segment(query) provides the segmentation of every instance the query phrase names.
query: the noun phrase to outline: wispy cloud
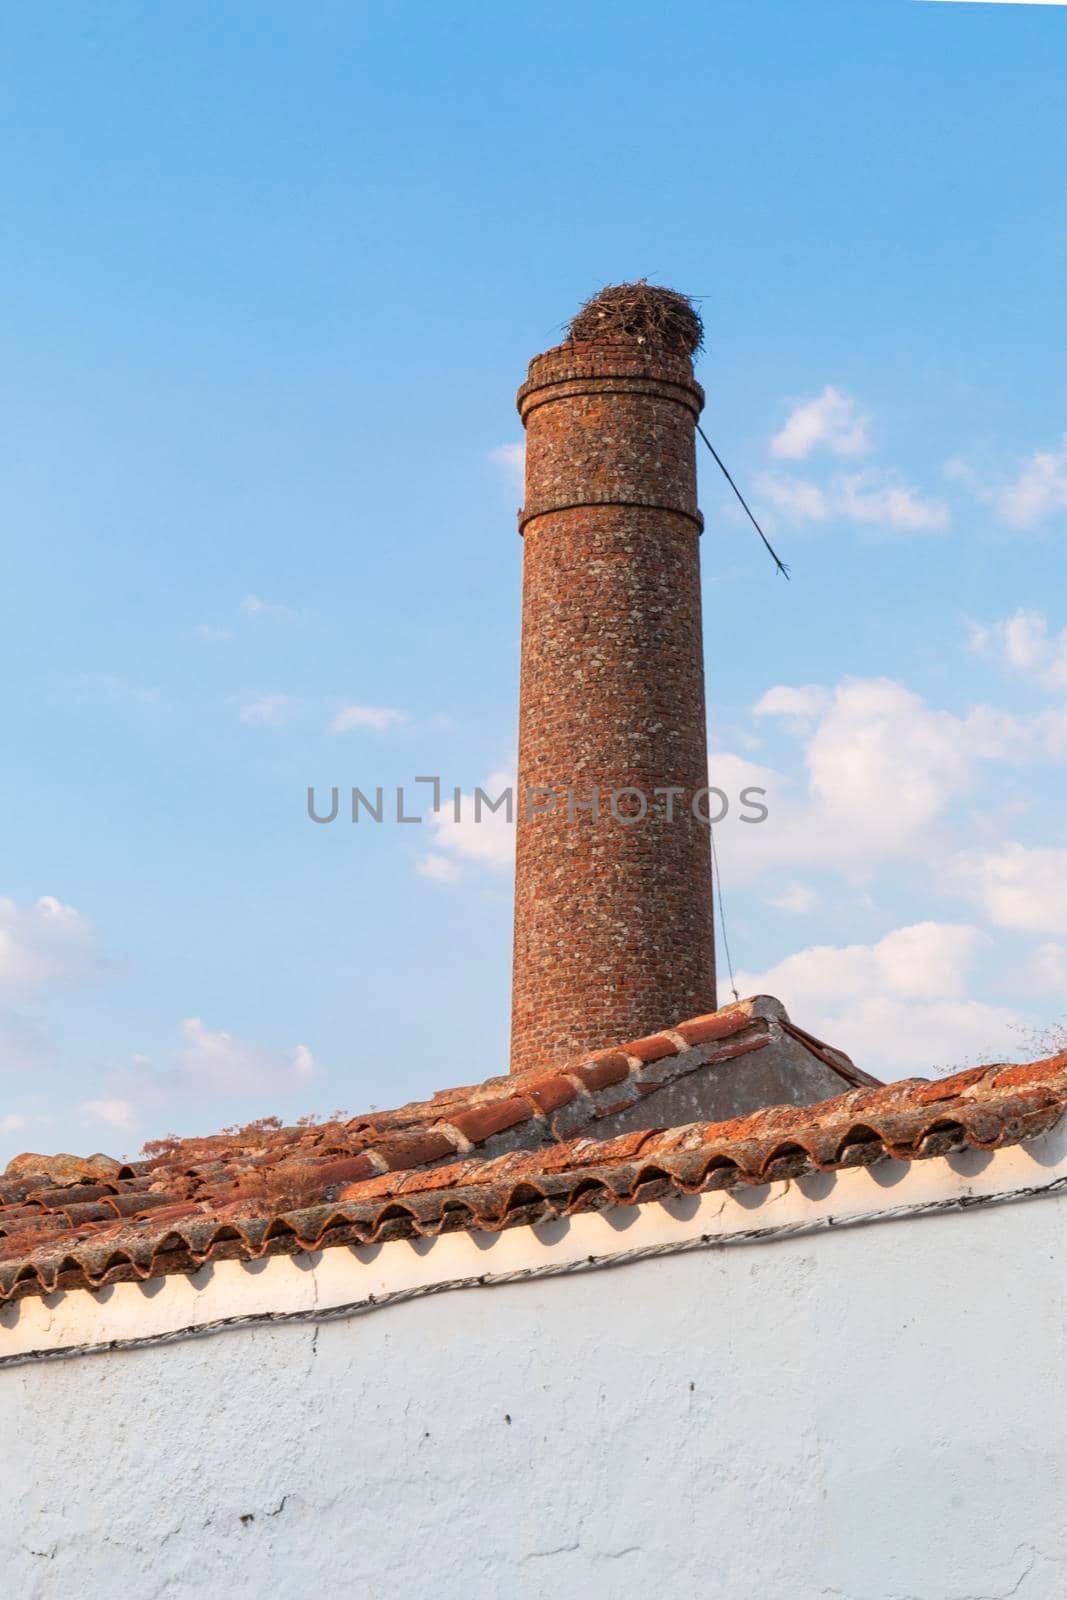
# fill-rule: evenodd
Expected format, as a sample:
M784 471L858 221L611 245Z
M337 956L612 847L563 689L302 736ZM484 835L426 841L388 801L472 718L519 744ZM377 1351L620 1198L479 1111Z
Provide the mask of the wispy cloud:
M764 478L761 487L766 498L779 510L794 520L819 522L838 520L906 533L926 533L942 531L949 525L949 511L944 502L924 497L889 471L870 469L861 473L835 474L825 486L794 476L775 474Z
M963 894L971 899L994 926L1044 934L1067 935L1067 849L1054 847L1029 847L1014 840L992 851L961 852L948 865L948 880Z
M734 883L767 880L770 873L825 869L867 879L889 863L943 856L959 842L960 820L985 762L1005 763L1015 767L1053 754L1053 728L1041 717L1016 717L980 704L961 716L935 708L903 684L888 678L846 678L827 691L814 686L776 685L757 702L761 718L777 717L803 741L799 751L802 772L795 777L732 752L715 752L709 760L711 782L734 796L750 785L765 789L770 816L759 827L743 826L731 813L720 829L720 851Z
M81 1107L82 1113L95 1120L101 1121L112 1127L128 1133L133 1132L138 1124L138 1111L131 1101L117 1098L103 1098L83 1102Z
M807 915L818 906L820 898L816 891L809 886L798 882L793 882L781 893L767 897L767 905L791 915Z
M1021 532L1037 528L1057 515L1067 512L1067 433L1057 449L1035 451L1024 460L1013 477L982 472L962 456L953 456L944 463L944 473L947 480L968 491L981 503L992 507L998 518L1004 525Z
M1014 671L1030 676L1051 689L1067 688L1067 627L1055 634L1050 632L1047 617L1042 612L1020 608L1010 617L987 625L971 623L969 645L973 651L1000 659Z
M95 933L89 921L73 907L47 894L29 906L19 907L12 899L0 898L0 993L23 998L46 987L80 982L100 969L101 963L96 948Z
M765 476L761 486L766 501L792 520L813 522L842 521L907 533L937 532L949 524L948 508L943 502L923 496L889 468L871 466L849 472L839 468L826 477L800 476L779 471ZM870 420L855 398L830 385L818 397L796 403L781 431L770 441L770 455L777 460L803 461L819 452L845 459L873 453L875 447L870 435Z
M924 498L909 486L879 474L867 473L840 478L834 488L835 507L839 514L848 520L863 523L884 525L899 531L916 532L937 531L947 527L950 518L945 503Z
M436 853L430 853L418 859L416 863L416 871L421 875L437 883L454 884L462 879L462 869L457 861Z
M989 937L967 924L926 922L896 929L875 943L804 948L763 972L740 972L736 978L742 993L764 992L776 995L807 1026L854 1057L858 1065L878 1075L893 1077L957 1065L977 1051L986 1059L1010 1056L1018 1046L1014 1033L1023 1019L1015 1012L971 996L974 962Z
M256 594L250 593L242 598L237 607L238 617L258 621L298 621L304 614L287 605L268 601ZM234 637L234 629L228 625L209 622L202 622L196 626L195 632L201 639L211 642L222 642Z
M765 500L788 517L798 521L825 521L831 516L831 501L825 490L810 480L797 477L776 474L764 476L760 484L761 492Z
M456 821L456 808L450 803L443 804L441 810L427 818L434 830L437 853L454 864L459 860L471 861L496 872L509 872L513 869L515 841L514 812L516 779L514 773L499 771L490 774L480 792L495 804L508 788L512 793L513 808L510 821L504 806L494 811L482 800L476 808L474 793L462 794L458 810L460 820Z
M142 1054L105 1074L102 1095L82 1103L82 1114L126 1132L157 1124L167 1108L176 1108L192 1100L239 1099L247 1101L250 1109L263 1106L264 1097L291 1092L312 1078L317 1067L310 1048L302 1043L286 1051L259 1044L224 1030L211 1029L200 1017L188 1017L180 1024L180 1041L159 1066Z
M360 728L381 732L406 721L405 714L395 708L354 705L345 705L336 713L330 724L330 733L339 734Z
M1016 478L996 492L994 503L1004 521L1010 526L1024 531L1046 520L1055 513L1067 511L1067 434L1058 449L1049 451L1035 451L1025 463Z
M816 685L800 686L778 685L766 691L751 709L756 717L778 716L805 727L824 711L830 700L830 692L824 687Z
M1030 974L1032 980L1036 987L1060 996L1067 994L1067 946L1050 942L1040 945L1034 953Z
M270 1049L242 1039L226 1031L209 1029L200 1018L191 1017L181 1023L183 1042L177 1056L177 1071L189 1081L205 1085L220 1092L260 1091L268 1084L277 1084L309 1077L314 1069L313 1055L306 1045L300 1044L288 1052Z
M525 443L520 441L500 445L490 451L488 457L491 463L503 470L521 490L524 482L525 464Z
M255 594L248 594L240 602L239 610L244 615L267 619L292 619L299 615L297 611L286 605L266 601Z
M41 1002L51 1002L64 990L79 986L104 975L109 966L100 953L96 932L91 922L73 907L47 895L30 904L19 905L12 899L0 896L0 1072L25 1091L56 1066L58 1057L55 1042L33 1008L48 1010ZM14 1132L19 1124L10 1124L0 1132Z
M869 433L869 418L862 412L854 398L832 386L827 386L818 397L795 403L783 428L771 441L771 455L781 459L804 460L817 449L823 448L838 456L853 457L868 453L872 448Z
M295 698L287 694L276 693L258 695L239 703L239 719L248 725L266 727L279 727L290 721L297 713L300 704Z

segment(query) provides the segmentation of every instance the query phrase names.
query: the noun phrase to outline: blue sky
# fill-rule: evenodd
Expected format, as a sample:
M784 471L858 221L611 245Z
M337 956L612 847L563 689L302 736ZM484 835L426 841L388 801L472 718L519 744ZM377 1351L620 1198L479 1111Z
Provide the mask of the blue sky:
M521 554L514 389L581 300L602 283L643 275L704 297L706 426L794 569L782 583L713 473L703 473L706 654L713 776L727 789L764 780L773 812L761 829L723 823L718 840L738 986L772 986L799 1019L886 1076L1026 1052L1022 1032L1062 1017L1067 976L1067 672L1063 110L1067 17L1055 6L930 5L908 0L715 0L715 4L478 6L190 3L178 9L84 3L9 10L0 33L4 314L0 869L0 1157L25 1148L134 1151L145 1138L251 1119L389 1104L505 1068L512 892L504 830L308 822L306 787L395 785L427 772L466 789L514 768Z

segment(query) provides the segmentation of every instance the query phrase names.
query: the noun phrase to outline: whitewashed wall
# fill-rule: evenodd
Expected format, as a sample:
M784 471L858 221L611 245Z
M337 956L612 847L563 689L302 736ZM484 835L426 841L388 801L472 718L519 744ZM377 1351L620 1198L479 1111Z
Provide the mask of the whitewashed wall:
M1065 1408L1067 1202L1051 1196L671 1255L604 1270L444 1293L326 1324L266 1325L151 1347L0 1369L0 1553L6 1594L68 1600L348 1595L425 1600L722 1594L768 1600L1054 1600L1067 1594L1067 1434ZM892 1206L916 1183L958 1191L961 1180L944 1161L915 1170L847 1174L850 1191ZM1010 1185L1053 1181L1064 1149L1005 1153L982 1171L991 1194L1002 1162ZM773 1225L816 1203L784 1185L743 1201L748 1226Z

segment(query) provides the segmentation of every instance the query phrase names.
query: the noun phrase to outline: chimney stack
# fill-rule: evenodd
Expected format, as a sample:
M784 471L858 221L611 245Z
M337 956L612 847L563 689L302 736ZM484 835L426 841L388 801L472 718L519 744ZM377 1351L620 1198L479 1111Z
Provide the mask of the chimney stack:
M560 1065L586 1051L631 1041L716 1007L710 842L707 815L707 759L698 542L703 522L696 503L695 426L705 398L691 366L703 329L687 298L643 283L606 288L577 313L565 343L534 358L517 400L527 436L525 504L519 518L524 546L511 1071Z

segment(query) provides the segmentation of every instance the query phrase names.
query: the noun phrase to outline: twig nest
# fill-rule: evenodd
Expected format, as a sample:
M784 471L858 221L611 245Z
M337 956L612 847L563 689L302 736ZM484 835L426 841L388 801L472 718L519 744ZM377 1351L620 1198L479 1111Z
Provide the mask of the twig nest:
M584 303L569 325L566 338L573 343L632 343L692 356L703 346L703 324L690 298L676 291L649 284L643 279L633 283L606 286Z

